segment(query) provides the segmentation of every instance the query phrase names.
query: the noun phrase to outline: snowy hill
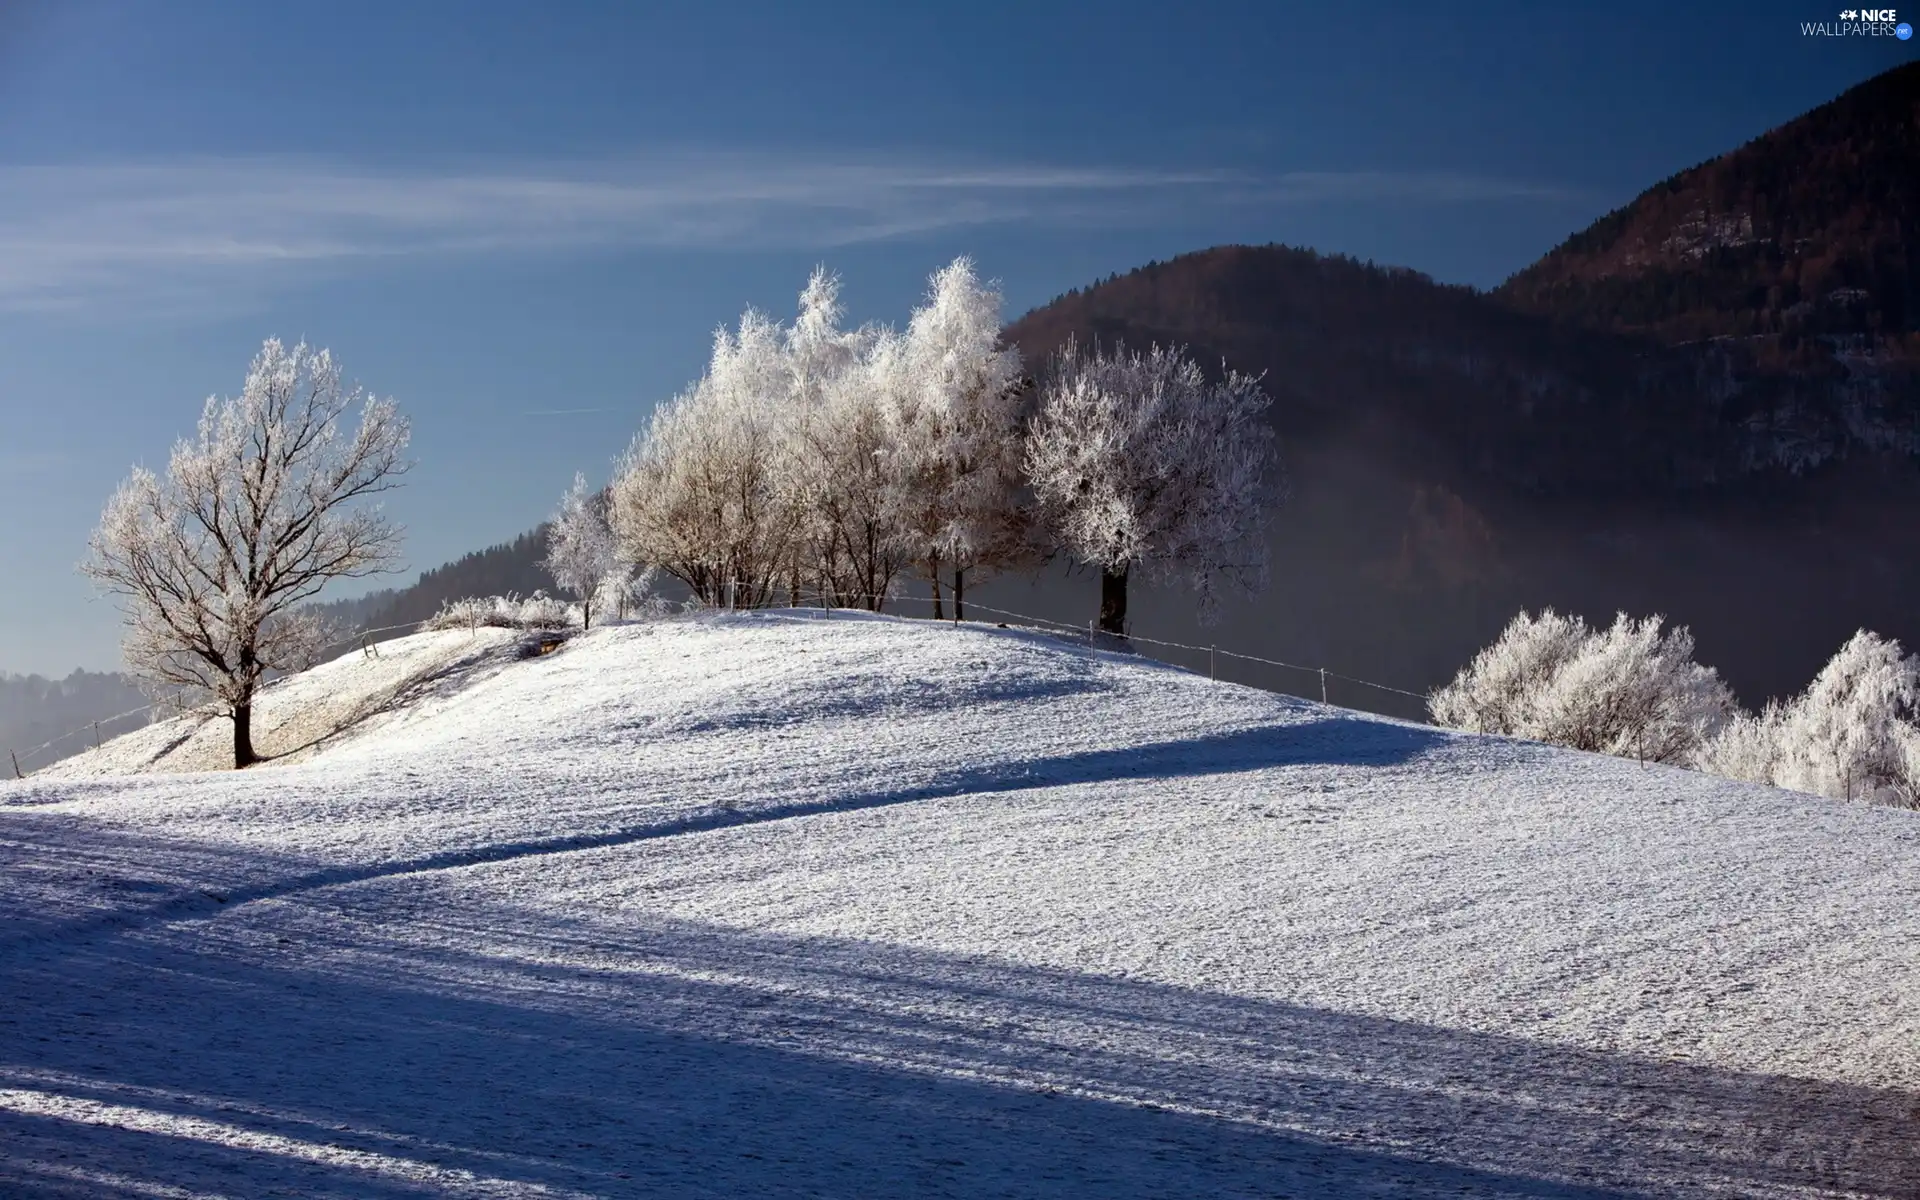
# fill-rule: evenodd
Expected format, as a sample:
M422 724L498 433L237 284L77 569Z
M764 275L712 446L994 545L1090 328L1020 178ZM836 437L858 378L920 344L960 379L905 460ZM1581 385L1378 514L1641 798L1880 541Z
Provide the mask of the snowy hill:
M1379 720L1011 630L770 613L601 629L536 658L510 633L417 635L276 686L279 763L245 772L129 774L214 733L158 726L0 791L0 1194L93 1196L711 1195L1920 1196L1920 819L1663 769Z

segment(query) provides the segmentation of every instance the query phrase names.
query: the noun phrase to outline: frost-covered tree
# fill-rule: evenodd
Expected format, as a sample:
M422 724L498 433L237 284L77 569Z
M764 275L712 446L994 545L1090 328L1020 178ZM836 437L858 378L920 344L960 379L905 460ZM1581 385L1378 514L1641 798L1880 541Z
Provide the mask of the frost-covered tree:
M297 671L315 663L328 634L319 619L300 609L332 580L363 577L393 567L402 535L368 499L396 486L410 465L403 457L410 431L393 402L342 385L340 370L328 352L268 340L252 363L239 397L207 399L195 437L175 443L164 480L138 467L108 502L81 569L123 602L127 628L123 649L130 670L159 693L186 689L211 693L232 719L236 768L257 761L250 731L256 689L270 671ZM344 432L341 419L358 406L358 427Z
M1699 747L1726 722L1735 710L1731 693L1714 669L1694 662L1695 643L1685 626L1663 630L1664 618L1658 615L1636 621L1620 613L1612 626L1589 637L1578 654L1558 672L1537 716L1538 728L1528 735L1573 748L1677 765L1690 765Z
M795 520L780 471L793 413L789 400L791 378L783 331L777 323L750 309L742 318L737 332L717 331L707 375L682 394L660 407L625 459L612 486L610 516L621 554L627 561L651 563L688 586L700 601L715 606L753 607L770 601L790 569Z
M1581 750L1690 766L1703 745L1727 723L1734 711L1731 693L1712 668L1693 662L1694 642L1686 627L1663 629L1664 618L1656 616L1636 621L1620 613L1611 628L1594 631L1582 620L1545 611L1537 619L1524 611L1448 685L1435 692L1429 702L1431 716L1440 725L1522 737Z
M595 597L595 606L603 612L612 612L616 620L653 618L664 614L670 609L667 601L656 590L658 568L647 566L635 571L623 563L624 568L604 578Z
M652 563L684 582L706 603L756 605L814 590L828 603L880 609L908 566L921 566L933 578L937 605L944 571L950 571L957 601L970 573L1011 563L1021 546L1018 356L999 344L999 294L962 258L933 276L928 296L903 333L872 327L844 330L837 277L817 268L801 294L798 314L791 328L749 311L736 333L719 332L707 375L660 411L626 458L612 489L612 525L623 556Z
M1905 654L1899 642L1863 630L1856 633L1830 660L1804 693L1784 703L1770 703L1760 714L1736 718L1701 754L1702 769L1731 778L1764 783L1844 799L1920 808L1920 658Z
M621 558L600 497L589 491L584 475L578 473L549 524L547 555L542 564L559 588L575 597L582 605L582 627L590 628L595 602L604 593L617 594L623 581L632 574L630 565Z
M1102 571L1100 628L1113 635L1125 634L1128 582L1137 570L1151 577L1182 579L1198 594L1202 619L1214 618L1219 580L1227 578L1251 592L1265 585L1268 558L1262 533L1277 489L1273 485L1277 465L1271 431L1260 417L1270 402L1257 379L1230 371L1213 383L1182 350L1155 346L1147 353L1085 351L1070 342L1052 364L1026 443L1025 466L1043 521L1055 541L1079 561Z
M894 464L882 390L899 339L880 329L841 330L838 278L818 268L801 295L799 315L787 339L791 381L791 413L781 465L782 492L795 515L790 591L796 598L804 583L817 589L824 604L881 609L902 567L905 546L890 510Z
M880 611L909 560L910 547L896 520L897 477L881 387L899 339L882 332L863 347L860 357L834 379L818 403L796 425L793 477L807 557L805 568L825 603Z
M996 287L980 279L971 260L961 256L931 277L927 301L913 313L903 338L880 363L888 406L896 520L910 557L926 571L932 590L934 617L942 617L942 569L951 570L956 620L962 618L967 575L1016 562L1024 546L1019 494L1023 449L1020 425L1021 367L1018 350L1001 345L1001 295Z

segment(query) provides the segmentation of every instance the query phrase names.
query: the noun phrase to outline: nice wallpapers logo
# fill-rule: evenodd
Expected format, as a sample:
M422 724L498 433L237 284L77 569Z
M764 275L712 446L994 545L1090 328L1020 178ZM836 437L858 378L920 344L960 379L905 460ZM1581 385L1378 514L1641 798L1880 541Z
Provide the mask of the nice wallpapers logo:
M1852 36L1893 37L1904 42L1912 37L1913 31L1911 24L1899 20L1895 9L1876 9L1858 10L1848 9L1840 12L1838 21L1832 22L1802 22L1803 36L1845 37Z

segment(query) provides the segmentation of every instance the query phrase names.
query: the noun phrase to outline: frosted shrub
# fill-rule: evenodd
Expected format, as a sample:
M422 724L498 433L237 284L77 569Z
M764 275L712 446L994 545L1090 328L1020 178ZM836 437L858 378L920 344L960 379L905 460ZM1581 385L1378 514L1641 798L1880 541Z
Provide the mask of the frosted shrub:
M1897 802L1905 771L1903 743L1920 694L1920 661L1903 654L1901 644L1863 630L1856 633L1835 655L1789 711L1775 774L1778 785L1845 799Z
M1523 736L1583 750L1689 766L1700 746L1721 728L1735 711L1731 692L1714 671L1693 661L1695 645L1685 626L1663 631L1663 617L1655 616L1635 621L1620 613L1613 627L1589 636L1576 654L1554 677L1533 720L1538 724Z
M461 599L444 603L440 611L423 623L425 630L443 630L494 627L526 630L567 628L580 623L581 612L579 608L540 593L525 599L512 595L502 597Z
M1731 694L1713 669L1693 662L1694 642L1685 626L1666 630L1659 615L1636 621L1621 613L1606 631L1592 630L1583 620L1544 611L1537 619L1524 612L1453 681L1430 698L1430 711L1437 724L1516 736L1581 750L1690 766L1702 746L1727 723L1735 711Z
M1715 774L1843 799L1920 808L1920 727L1914 723L1920 707L1920 659L1904 654L1900 643L1863 630L1853 635L1802 694L1783 704L1772 704L1758 717L1744 717L1734 722L1702 751L1699 765Z
M1900 772L1889 788L1888 801L1910 809L1920 809L1920 725L1905 723L1897 732Z
M649 567L635 574L618 572L603 579L594 599L597 611L609 614L616 620L653 620L667 615L672 609L664 597L659 594L656 587L658 575L656 568Z
M1537 710L1551 682L1593 633L1578 617L1563 616L1547 608L1537 618L1522 610L1496 641L1480 651L1452 682L1434 692L1429 700L1430 715L1438 725L1478 732L1516 735L1527 715Z
M1716 736L1702 746L1696 757L1696 766L1707 773L1745 782L1773 784L1782 742L1782 731L1787 711L1776 703L1770 702L1760 714L1737 713Z

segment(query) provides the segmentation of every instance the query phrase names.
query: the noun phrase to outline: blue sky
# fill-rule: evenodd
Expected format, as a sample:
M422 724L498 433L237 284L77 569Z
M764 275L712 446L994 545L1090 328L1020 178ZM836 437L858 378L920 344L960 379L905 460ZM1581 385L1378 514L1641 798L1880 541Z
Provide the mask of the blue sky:
M1674 6L1156 4L382 4L0 3L0 563L0 670L54 672L116 665L117 614L72 570L103 501L135 461L158 466L208 394L234 392L262 337L305 338L333 349L349 373L411 414L418 468L389 507L407 527L414 570L524 531L549 511L577 468L599 482L654 405L700 371L711 329L751 303L785 314L814 262L840 270L854 319L901 320L933 268L963 251L1004 284L1010 317L1091 279L1213 243L1284 241L1416 267L1444 280L1489 286L1651 183L1748 139L1915 53L1919 42L1801 37L1800 22L1834 19L1826 3Z

